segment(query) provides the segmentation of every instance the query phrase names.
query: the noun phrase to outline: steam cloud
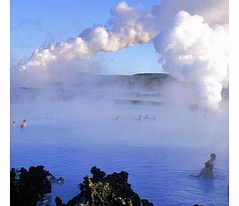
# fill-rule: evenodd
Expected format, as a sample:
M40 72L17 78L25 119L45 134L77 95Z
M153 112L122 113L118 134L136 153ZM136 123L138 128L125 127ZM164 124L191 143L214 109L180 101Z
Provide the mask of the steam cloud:
M201 16L195 15L192 16L185 11L180 11L176 17L173 25L164 35L157 37L154 41L156 51L160 53L165 62L163 66L166 71L181 81L194 82L194 86L199 98L201 104L207 104L208 107L217 108L218 104L222 99L221 95L221 91L228 78L228 52L227 48L228 42L228 30L221 26L211 27L205 22Z
M97 26L84 30L77 38L64 42L51 44L48 48L40 50L35 50L29 60L21 66L21 70L47 68L52 64L60 62L69 62L79 59L88 59L97 52L113 52L123 48L133 47L136 44L153 42L155 49L161 56L160 61L163 65L164 70L181 81L186 81L192 83L195 88L199 103L211 108L217 108L222 98L221 91L223 87L228 85L228 0L209 0L205 1L197 0L164 0L161 4L157 5L149 12L141 13L135 9L130 7L124 2L120 3L116 8L111 11L112 17L108 22L107 27Z
M100 51L109 52L113 52L123 48L131 47L138 43L146 43L150 42L153 37L153 32L147 31L143 23L143 16L136 10L130 7L124 2L119 4L116 8L111 11L113 17L109 19L108 23L112 30L108 30L102 26L98 26L84 30L79 36L73 40L68 41L50 45L48 48L41 50L35 50L35 51L27 62L20 67L24 69L40 67L47 67L49 64L60 61L71 61L75 59L83 59L88 58L95 53Z

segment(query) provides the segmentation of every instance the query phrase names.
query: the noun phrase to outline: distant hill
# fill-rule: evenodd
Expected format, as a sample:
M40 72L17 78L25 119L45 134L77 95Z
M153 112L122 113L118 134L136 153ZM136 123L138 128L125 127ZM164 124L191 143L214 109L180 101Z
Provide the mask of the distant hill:
M111 97L117 99L121 95L132 98L132 97L138 99L138 98L145 99L156 98L160 96L159 89L163 83L177 80L164 73L142 73L131 75L100 75L85 73L79 73L74 80L62 82L58 81L49 82L41 85L42 86L36 85L29 86L25 85L13 86L11 88L11 103L23 99L35 99L47 97L49 99L59 99L64 100L71 99L77 96L94 98L106 96L109 98ZM149 93L144 91L150 91Z
M131 75L97 75L85 73L80 73L77 78L77 81L64 83L62 84L58 82L55 82L51 84L60 85L73 85L82 86L86 85L109 86L122 86L130 88L141 86L142 87L148 87L153 86L151 87L159 86L164 81L176 81L176 80L167 74L163 73L142 73Z

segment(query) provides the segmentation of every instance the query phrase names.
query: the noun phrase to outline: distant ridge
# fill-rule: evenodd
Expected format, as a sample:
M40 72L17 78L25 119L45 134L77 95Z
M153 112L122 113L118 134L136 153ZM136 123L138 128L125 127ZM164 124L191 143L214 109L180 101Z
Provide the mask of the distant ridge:
M40 97L46 97L50 99L62 99L64 100L71 99L79 95L82 97L99 98L104 98L107 94L107 98L115 98L117 103L126 103L130 102L134 104L140 104L139 99L146 99L148 100L147 104L156 104L153 99L157 98L161 96L159 89L163 83L168 82L177 81L166 73L141 73L129 75L113 75L99 74L79 73L75 75L74 80L62 81L57 81L43 82L43 84L35 85L37 84L30 85L26 85L22 84L18 86L11 86L11 101L14 102L20 100L29 99L37 99ZM119 100L118 97L122 94L131 96L130 99ZM138 98L132 101L132 97Z
M33 85L26 85L23 80L19 85L20 86L14 85L11 86L21 88L26 90L30 88L42 88L46 87L57 88L64 88L74 86L78 87L91 86L115 86L124 86L129 88L138 87L138 86L143 87L151 87L160 86L162 82L169 81L176 81L176 79L165 73L138 73L130 75L103 74L96 74L80 72L76 74L75 74L73 79L70 78L62 80L47 81L40 84L40 86L33 83L31 84Z

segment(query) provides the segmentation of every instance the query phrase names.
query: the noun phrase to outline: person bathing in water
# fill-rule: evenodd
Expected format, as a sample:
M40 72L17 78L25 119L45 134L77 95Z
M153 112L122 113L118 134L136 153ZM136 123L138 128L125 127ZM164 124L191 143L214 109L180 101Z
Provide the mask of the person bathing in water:
M119 122L122 121L122 116L121 118L118 114L115 119L115 120Z
M210 159L205 163L205 167L202 169L198 175L192 175L190 176L197 177L201 177L207 179L213 179L214 175L214 171L213 173L214 167L214 162L216 158L216 154L212 153L211 155L210 153Z
M20 127L23 128L27 127L28 125L27 121L24 119L21 124Z
M12 123L12 127L14 127L15 129L16 125L16 121L13 121Z

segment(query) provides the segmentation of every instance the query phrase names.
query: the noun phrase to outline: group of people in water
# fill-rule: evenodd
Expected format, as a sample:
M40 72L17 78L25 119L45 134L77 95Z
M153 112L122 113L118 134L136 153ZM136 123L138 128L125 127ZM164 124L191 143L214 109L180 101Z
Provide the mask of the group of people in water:
M27 119L23 119L21 123L20 122L20 127L23 128L25 128L29 125L27 121L25 120ZM12 127L15 128L17 125L16 121L14 120L12 123Z
M216 155L217 154L213 153L211 155L210 153L210 158L209 160L205 162L204 168L202 168L200 172L196 175L190 175L193 177L200 177L206 179L213 179L214 175L214 162L216 159ZM138 120L141 121L145 119L149 119L150 118L155 120L156 119L156 115L151 115L142 116L144 115L139 115ZM22 128L26 128L29 125L25 118L24 118L20 124L21 129ZM120 121L122 121L123 120L121 116L117 115L115 120ZM15 128L17 125L16 121L13 121L11 126Z
M206 163L205 161L205 165L203 169L201 169L201 171L196 175L191 175L194 177L200 177L204 179L213 179L214 175L214 162L216 158L216 154L215 153L211 153L213 154L210 154L210 158Z
M138 117L138 120L141 121L145 120L146 119L151 119L156 120L156 115L155 114L151 115L146 114L148 115L144 115L140 114ZM117 115L115 119L117 121L122 121L123 119L121 116Z

